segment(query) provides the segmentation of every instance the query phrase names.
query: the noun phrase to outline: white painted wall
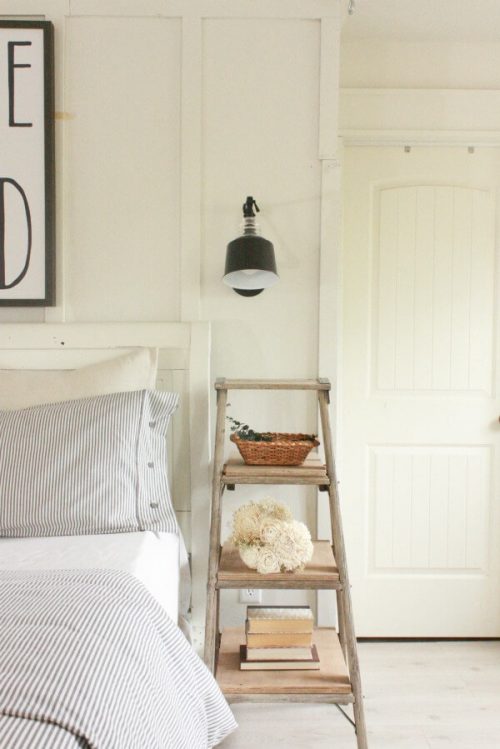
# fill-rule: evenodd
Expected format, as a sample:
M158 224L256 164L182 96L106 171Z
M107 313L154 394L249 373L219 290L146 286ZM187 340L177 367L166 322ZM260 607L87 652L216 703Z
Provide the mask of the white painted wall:
M203 41L203 172L202 315L212 321L213 351L213 376L279 377L308 377L317 375L320 163L318 157L320 23L316 21L290 20L216 20L205 23ZM241 206L247 193L255 196L261 208L261 231L274 243L281 281L277 286L253 299L243 298L221 284L225 244L240 232ZM232 414L261 428L292 429L315 428L314 399L289 394L235 394L231 395ZM226 495L224 529L229 532L231 513L241 502L271 494L288 502L296 516L314 526L314 494L294 487L242 488ZM224 622L238 621L242 611L226 605ZM288 593L290 601L303 600L304 593ZM277 601L274 591L265 591L265 601ZM236 592L225 591L223 598L236 602Z
M500 87L500 44L491 42L458 42L420 41L376 39L342 40L341 51L341 86L348 88L429 88L448 89L494 89Z
M69 17L66 23L65 108L68 118L65 124L65 198L66 240L63 251L68 267L64 301L67 318L80 321L133 320L179 320L180 170L180 147L181 19L106 17Z
M318 374L320 242L322 238L322 158L332 158L331 142L336 143L338 29L336 0L178 0L0 0L0 15L45 17L55 24L56 67L57 215L57 307L46 310L0 310L0 321L78 322L207 320L212 322L212 377L312 377ZM242 202L251 193L260 205L262 233L274 243L281 283L256 298L242 298L221 283L226 244L240 232ZM232 412L261 429L316 430L316 409L313 396L266 393L255 402L248 395L234 396ZM282 486L272 492L289 503L296 515L315 528L315 492ZM225 531L236 504L270 493L259 489L243 489L228 497ZM292 600L303 600L304 593L291 594ZM233 607L230 619L242 614Z
M384 38L349 38L342 39L340 59L340 104L339 125L346 144L410 144L424 140L428 143L453 143L497 145L500 131L500 43L489 41L449 41Z

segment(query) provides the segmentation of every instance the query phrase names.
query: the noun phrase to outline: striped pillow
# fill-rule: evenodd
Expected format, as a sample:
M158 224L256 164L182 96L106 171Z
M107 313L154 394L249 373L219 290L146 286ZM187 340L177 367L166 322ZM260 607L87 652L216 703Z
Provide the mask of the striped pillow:
M171 415L178 405L178 394L141 390L32 407L22 410L0 411L0 537L22 537L93 534L150 530L177 532L177 524L168 488L166 435Z

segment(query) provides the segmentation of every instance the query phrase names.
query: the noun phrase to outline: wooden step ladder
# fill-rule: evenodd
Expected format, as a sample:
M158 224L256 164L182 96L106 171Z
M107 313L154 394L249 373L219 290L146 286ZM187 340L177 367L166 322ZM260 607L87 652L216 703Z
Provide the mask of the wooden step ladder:
M308 380L234 380L218 379L215 385L217 396L217 410L213 476L205 641L205 661L229 701L324 701L334 703L355 728L358 749L368 749L360 673L340 509L329 413L330 382L326 379ZM221 544L222 497L225 489L234 489L237 484L311 484L328 493L331 524L332 543L315 540L313 558L302 572L261 575L245 566L230 543ZM338 631L330 628L318 628L314 635L321 661L321 671L239 671L239 646L243 641L243 630L230 628L219 633L220 590L224 588L330 589L336 591ZM224 454L226 411L229 390L302 390L315 391L317 395L326 465L313 470L290 467L247 466L243 463L226 465ZM340 706L352 704L354 719Z

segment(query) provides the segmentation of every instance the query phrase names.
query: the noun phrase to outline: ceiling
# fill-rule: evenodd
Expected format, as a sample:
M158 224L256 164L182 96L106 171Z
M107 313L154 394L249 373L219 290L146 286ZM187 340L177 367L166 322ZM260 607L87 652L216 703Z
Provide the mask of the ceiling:
M348 0L342 0L344 17L343 30L343 39L350 40L365 38L370 39L463 42L500 42L500 0L354 0L355 8L353 16L347 13Z

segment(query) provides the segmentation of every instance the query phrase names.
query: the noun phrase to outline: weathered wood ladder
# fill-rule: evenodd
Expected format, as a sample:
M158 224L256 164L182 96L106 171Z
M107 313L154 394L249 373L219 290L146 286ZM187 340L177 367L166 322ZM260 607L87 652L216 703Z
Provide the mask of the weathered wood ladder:
M330 382L326 379L308 380L222 380L216 380L217 410L213 475L205 643L205 662L214 674L227 698L233 701L284 701L327 701L335 704L355 728L358 749L368 749L360 673L340 508L329 413ZM316 540L314 556L303 572L260 575L244 566L227 542L221 549L221 528L222 498L225 488L233 489L238 484L311 484L328 493L331 524L332 544ZM238 671L238 649L243 633L237 630L219 631L220 590L224 588L330 589L336 591L338 631L328 628L321 628L316 631L321 671ZM224 454L226 409L229 390L309 390L317 393L326 466L305 472L293 467L285 468L279 475L265 467L244 465L227 475ZM354 720L339 706L353 704Z

